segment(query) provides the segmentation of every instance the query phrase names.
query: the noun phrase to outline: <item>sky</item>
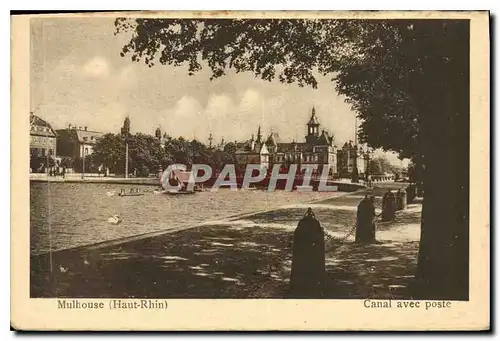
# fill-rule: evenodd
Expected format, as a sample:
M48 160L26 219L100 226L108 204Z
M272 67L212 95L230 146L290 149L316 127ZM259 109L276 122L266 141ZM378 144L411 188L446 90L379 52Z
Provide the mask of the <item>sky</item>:
M130 38L128 34L115 35L114 18L46 18L32 20L31 51L31 110L37 115L48 121L56 130L70 125L87 126L89 130L118 133L126 116L130 116L132 133L139 132L153 134L157 127L173 137L183 136L188 139L196 139L208 144L209 133L214 136L214 144L222 141L243 141L256 134L259 124L265 137L271 132L277 132L283 141L303 141L307 131L306 125L314 105L321 128L333 134L337 146L355 138L356 115L345 101L345 97L338 94L329 78L319 76L317 89L260 80L248 73L236 73L229 71L226 76L210 81L210 71L206 68L192 76L188 75L187 68L159 65L149 68L142 62L132 62L130 56L120 57L120 51ZM385 154L393 164L402 164L395 154L377 151L376 155Z

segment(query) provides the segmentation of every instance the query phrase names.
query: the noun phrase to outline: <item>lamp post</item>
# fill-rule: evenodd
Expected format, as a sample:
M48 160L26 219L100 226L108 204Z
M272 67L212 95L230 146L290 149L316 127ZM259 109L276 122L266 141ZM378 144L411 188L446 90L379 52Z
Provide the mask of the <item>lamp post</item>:
M124 123L121 129L121 133L125 140L125 178L128 178L128 152L129 154L128 148L128 144L130 136L130 120L128 116L124 119Z
M127 135L125 142L125 178L128 178L128 146L128 137Z
M85 144L83 147L83 152L84 150L83 154L82 167L82 171L81 178L84 179L85 167L85 161L88 151L85 147Z
M370 176L371 178L370 166L370 162L373 151L371 147L368 147L366 153L366 158L365 177L365 181L366 181L368 186L371 187L371 181Z
M358 155L359 149L358 151L357 131L357 115L355 118L355 135L354 146L351 151L354 151L353 163L353 168L351 176L351 182L354 183L358 183L359 181L359 174L357 162L358 162Z

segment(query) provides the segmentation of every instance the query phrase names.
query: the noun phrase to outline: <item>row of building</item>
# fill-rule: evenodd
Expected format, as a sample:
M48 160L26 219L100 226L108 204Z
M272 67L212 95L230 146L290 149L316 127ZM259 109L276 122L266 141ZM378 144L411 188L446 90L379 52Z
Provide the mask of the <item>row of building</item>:
M54 159L59 159L62 157L68 157L73 159L80 158L92 154L94 145L99 137L103 136L104 133L90 130L86 127L74 126L69 124L67 128L55 130L48 122L37 116L32 113L30 115L30 158L46 158L50 157Z
M299 168L303 165L315 165L321 173L326 166L329 173L340 177L350 177L356 166L360 176L364 175L368 166L370 155L368 150L360 147L351 141L344 143L340 149L336 147L333 135L324 130L320 130L320 125L314 107L309 120L306 125L307 133L303 142L283 142L277 133L271 132L267 138L263 137L259 126L257 135L244 142L235 142L236 148L234 158L237 166L243 168L248 164L258 164L269 169L275 164L286 166L297 164ZM85 127L74 126L70 124L67 128L54 130L49 123L35 115L30 114L30 155L41 157L51 156L58 157L82 158L87 155L92 154L94 143L105 133L89 130ZM225 146L224 141L215 148L222 150ZM161 134L157 137L161 138Z
M320 174L326 166L328 173L340 177L350 177L356 166L358 173L362 177L366 172L370 158L370 153L368 149L359 146L351 141L344 143L340 149L335 144L334 137L325 130L320 130L320 125L313 106L310 118L306 125L307 133L303 142L283 142L277 133L271 132L267 138L262 136L259 126L256 137L252 135L248 141L236 143L235 160L236 164L242 168L249 164L257 164L269 169L275 164L280 164L286 166L297 164L299 168L303 165L311 165L316 166ZM224 148L223 142L218 146L219 150Z

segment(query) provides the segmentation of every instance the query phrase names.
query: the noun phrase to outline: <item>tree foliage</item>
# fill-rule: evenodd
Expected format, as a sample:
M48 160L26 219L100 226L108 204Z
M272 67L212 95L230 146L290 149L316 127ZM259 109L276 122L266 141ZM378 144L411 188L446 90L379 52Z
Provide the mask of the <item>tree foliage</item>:
M97 139L96 143L94 146L92 156L96 163L101 164L110 169L111 172L124 172L125 148L125 142L122 135L108 133Z
M370 160L368 167L369 167L369 173L375 175L381 174L388 173L392 171L392 166L391 164L386 157L380 156L381 157L376 157Z
M408 77L418 66L411 54L409 58L404 58L408 53L407 47L414 38L412 22L406 21L365 20L311 20L295 19L255 20L206 19L201 20L150 19L116 19L117 33L127 30L133 30L132 39L123 47L122 56L129 55L133 61L144 61L149 67L158 64L179 66L186 64L190 75L206 66L212 71L211 79L223 76L231 69L237 72L250 72L258 77L269 81L277 79L281 82L296 83L300 86L318 87L317 74L328 75L336 84L338 92L346 96L348 101L361 118L360 141L369 143L373 147L398 152L403 157L410 157L420 152L418 148L418 117ZM379 134L380 131L397 131L398 134Z
M176 163L185 164L188 168L194 163L212 164L214 159L213 152L204 144L196 140L188 141L181 137L177 138L173 138L165 135L165 141L162 146L162 140L155 136L139 133L126 137L121 134L115 134L109 133L98 139L94 147L92 157L95 164L103 165L108 168L112 173L121 174L124 172L125 162L125 140L127 140L129 145L129 169L135 170L142 176L147 176L156 173L160 168L164 169L169 165Z
M126 136L130 135L130 118L127 116L124 121L123 125L121 129L121 134Z

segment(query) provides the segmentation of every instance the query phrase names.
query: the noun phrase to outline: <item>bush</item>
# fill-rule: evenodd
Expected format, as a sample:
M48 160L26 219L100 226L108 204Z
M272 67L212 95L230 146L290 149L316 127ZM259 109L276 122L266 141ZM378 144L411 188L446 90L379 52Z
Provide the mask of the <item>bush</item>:
M148 177L150 173L150 171L148 167L144 165L142 165L138 167L137 172L137 176L140 177Z

